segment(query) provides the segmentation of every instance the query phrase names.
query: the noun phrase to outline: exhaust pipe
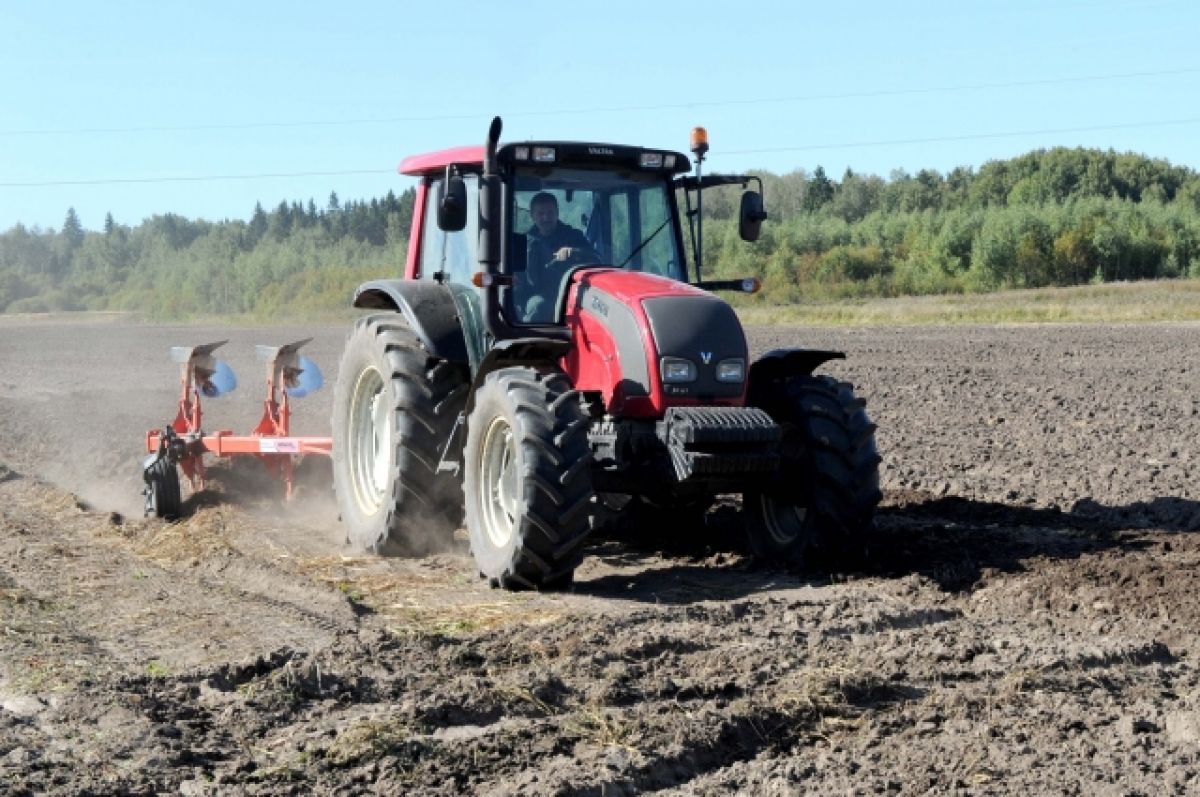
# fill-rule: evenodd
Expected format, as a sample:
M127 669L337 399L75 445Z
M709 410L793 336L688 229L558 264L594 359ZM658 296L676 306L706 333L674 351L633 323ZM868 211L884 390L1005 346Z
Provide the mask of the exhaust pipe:
M504 187L497 159L498 144L502 128L502 119L498 116L493 118L485 145L482 175L480 179L478 259L483 271L482 284L484 288L482 302L484 322L487 331L498 341L517 339L545 339L570 342L570 333L566 328L554 326L530 326L514 327L506 321L501 310L500 289L512 287L512 275L500 273L504 231L507 227L507 204L504 200Z
M503 121L497 116L492 119L485 145L482 175L480 179L478 259L483 271L483 293L482 302L485 327L495 340L500 341L521 337L523 333L509 324L503 317L499 292L501 287L511 285L511 278L500 274L502 236L504 228L503 187L497 161L497 151Z

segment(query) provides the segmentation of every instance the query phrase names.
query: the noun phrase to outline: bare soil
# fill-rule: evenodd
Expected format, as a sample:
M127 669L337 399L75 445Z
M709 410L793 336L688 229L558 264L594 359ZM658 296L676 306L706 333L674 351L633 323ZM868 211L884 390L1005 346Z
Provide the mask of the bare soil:
M861 329L751 328L751 347L805 346L846 350L827 370L856 384L879 426L885 498L867 560L841 573L791 573L752 568L741 542L736 502L725 501L697 528L648 529L627 538L596 540L571 593L515 595L489 589L476 576L460 539L436 557L388 560L350 554L329 494L327 463L307 461L300 498L286 506L254 462L214 467L214 490L188 498L191 515L176 525L141 518L140 469L144 433L174 416L178 377L167 347L230 338L223 351L241 379L235 395L206 403L207 427L248 431L259 418L261 373L251 345L315 337L305 350L333 379L345 329L167 327L59 319L0 319L0 793L359 794L626 794L965 793L1190 794L1200 793L1200 487L1200 325L1056 326ZM330 390L300 400L292 425L297 433L327 434Z

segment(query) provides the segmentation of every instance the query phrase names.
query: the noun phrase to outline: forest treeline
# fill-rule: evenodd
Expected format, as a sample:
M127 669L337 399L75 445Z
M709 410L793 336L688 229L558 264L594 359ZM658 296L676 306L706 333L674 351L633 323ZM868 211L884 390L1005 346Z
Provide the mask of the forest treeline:
M893 173L886 178L848 171L836 180L819 168L780 175L761 173L770 217L758 242L746 245L736 234L737 189L705 192L705 277L759 276L765 284L758 301L793 302L809 298L945 293L1174 277L1200 277L1200 172L1139 155L1096 150L1057 148L949 172ZM0 234L0 311L21 312L74 309L135 310L163 318L215 313L274 317L345 308L355 286L366 280L400 273L410 227L414 195L412 189L380 199L342 203L332 194L323 208L313 202L282 202L270 211L257 206L249 221L193 221L174 214L157 215L130 227L107 216L101 230L87 231L72 209L58 231L18 226Z

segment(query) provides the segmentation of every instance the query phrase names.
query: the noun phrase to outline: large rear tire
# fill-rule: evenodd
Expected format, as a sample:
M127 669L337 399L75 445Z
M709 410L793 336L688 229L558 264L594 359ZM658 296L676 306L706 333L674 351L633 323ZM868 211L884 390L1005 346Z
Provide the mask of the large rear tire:
M428 355L400 316L390 314L361 317L348 337L335 386L332 417L334 486L341 518L346 527L348 541L356 550L393 555L418 555L447 548L462 517L461 488L452 474L438 471L438 463L465 402L468 384L462 367Z
M587 434L589 423L580 406L578 395L563 374L513 366L489 373L477 394L468 424L464 479L467 525L473 555L482 575L494 586L510 589L556 589L570 585L590 528L590 507L593 496L591 473L592 456Z
M756 557L768 563L782 560L791 564L830 564L864 550L873 527L874 510L881 498L878 468L880 461L874 437L874 428L865 411L865 401L855 397L851 386L826 376L803 376L781 381L751 391L750 402L766 411L782 427L781 464L777 474L759 489L745 491L743 498L750 548Z

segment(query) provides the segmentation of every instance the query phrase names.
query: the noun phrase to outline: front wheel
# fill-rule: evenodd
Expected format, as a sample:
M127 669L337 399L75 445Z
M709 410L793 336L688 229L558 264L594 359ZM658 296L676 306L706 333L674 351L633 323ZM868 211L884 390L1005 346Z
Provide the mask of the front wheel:
M762 561L804 564L817 557L828 560L864 547L873 525L874 510L881 498L878 468L880 461L874 437L875 428L864 411L865 401L854 396L851 386L825 376L803 376L773 383L752 393L751 402L768 412L782 428L780 471L759 489L746 491L743 500L751 551Z
M467 525L473 554L480 571L493 585L510 589L557 589L569 584L582 555L589 528L590 506L593 496L590 466L592 458L587 436L589 422L579 405L578 394L563 374L513 366L487 375L468 420L464 480Z

